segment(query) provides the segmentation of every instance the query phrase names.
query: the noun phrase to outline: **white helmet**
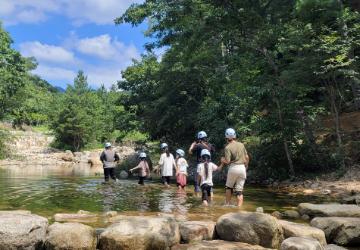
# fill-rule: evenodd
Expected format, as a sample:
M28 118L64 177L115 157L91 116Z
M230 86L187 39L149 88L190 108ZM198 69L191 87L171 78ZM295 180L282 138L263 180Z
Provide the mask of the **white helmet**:
M233 139L236 138L236 133L234 129L233 128L230 128L226 129L225 133L225 137L229 139Z
M185 155L185 154L184 150L180 149L178 149L177 148L176 153L182 157L186 156Z
M202 139L207 137L207 135L205 131L200 131L199 133L198 131L197 137L198 139Z
M139 155L140 158L146 158L147 156L145 152L141 152Z
M161 143L160 148L163 149L167 148L168 146L168 144L166 143Z
M108 148L112 146L110 142L106 142L105 144L105 148Z
M209 155L207 156L211 157L211 154L209 150L207 149L202 149L201 152L201 157L204 157L202 156Z

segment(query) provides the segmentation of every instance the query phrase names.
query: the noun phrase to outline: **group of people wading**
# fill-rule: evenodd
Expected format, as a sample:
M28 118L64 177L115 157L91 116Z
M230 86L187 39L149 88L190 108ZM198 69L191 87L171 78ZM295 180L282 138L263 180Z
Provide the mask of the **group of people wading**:
M196 155L196 170L194 176L194 190L196 194L202 192L202 201L205 206L212 200L213 194L213 172L217 171L221 171L224 166L229 166L225 187L226 191L226 200L225 205L230 205L232 194L235 194L237 198L237 206L241 206L243 202L243 189L246 178L246 170L249 162L249 158L246 150L244 144L236 140L236 133L234 129L228 128L225 132L225 136L227 143L224 150L224 154L221 158L219 165L214 164L211 160L211 156L215 153L215 148L208 142L206 132L200 131L197 135L197 140L192 143L188 151L190 155ZM187 183L188 169L189 165L185 157L185 151L181 149L177 149L175 159L172 153L170 153L168 144L162 142L160 146L161 152L158 166L154 167L154 171L160 172L163 184L169 187L173 174L175 169L176 182L179 190L185 191ZM99 158L103 162L105 181L108 181L110 178L116 181L114 172L115 164L119 159L118 155L112 148L110 143L105 143L105 149ZM144 185L144 180L150 176L150 171L149 164L147 160L147 156L145 152L139 153L139 164L130 170L130 173L138 169L139 184Z

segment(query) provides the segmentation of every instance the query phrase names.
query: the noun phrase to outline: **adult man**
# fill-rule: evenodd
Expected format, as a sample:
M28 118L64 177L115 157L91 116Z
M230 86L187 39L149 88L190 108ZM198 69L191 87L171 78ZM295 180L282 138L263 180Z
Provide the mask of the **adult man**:
M205 131L199 131L197 135L197 141L193 142L190 147L188 152L192 155L194 153L196 153L196 166L202 162L201 152L204 148L205 149L209 150L212 155L215 151L215 150L214 146L210 144L207 140L207 135ZM195 169L194 176L195 177L194 182L194 189L196 193L200 192L201 190L198 181L197 173L197 169Z
M102 160L104 170L104 174L105 182L107 182L109 181L109 177L115 181L116 181L115 172L116 163L120 160L119 156L112 148L112 147L111 143L107 142L106 144L105 142L105 149L102 153L100 157L101 162Z
M221 158L221 163L230 166L228 171L226 185L226 205L230 205L232 193L234 192L237 198L237 206L242 206L243 200L243 188L246 178L246 169L249 162L249 158L246 150L244 145L240 142L236 141L236 133L234 129L228 128L225 132L225 137L227 141L227 144L225 148L225 156Z

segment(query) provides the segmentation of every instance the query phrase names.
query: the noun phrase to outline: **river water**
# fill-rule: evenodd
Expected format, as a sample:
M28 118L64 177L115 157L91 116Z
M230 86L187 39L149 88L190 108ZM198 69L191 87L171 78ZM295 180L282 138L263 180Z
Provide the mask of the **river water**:
M25 209L37 214L50 218L56 213L75 213L79 210L84 210L96 213L101 213L109 211L116 211L121 214L142 215L150 215L159 213L171 213L182 216L192 220L214 220L224 213L239 211L237 207L223 207L225 190L222 186L216 186L214 190L214 200L210 207L206 208L201 205L201 198L195 196L190 185L186 193L178 192L174 183L171 188L166 188L160 184L158 180L146 182L146 186L139 186L136 180L121 180L117 183L103 184L103 177L69 176L48 173L29 176L17 171L15 175L12 171L5 171L0 169L0 210L12 210ZM262 207L266 212L281 211L295 207L301 202L310 202L315 203L329 201L327 197L319 197L290 194L265 188L246 186L244 194L244 205L240 210L255 211L257 207Z

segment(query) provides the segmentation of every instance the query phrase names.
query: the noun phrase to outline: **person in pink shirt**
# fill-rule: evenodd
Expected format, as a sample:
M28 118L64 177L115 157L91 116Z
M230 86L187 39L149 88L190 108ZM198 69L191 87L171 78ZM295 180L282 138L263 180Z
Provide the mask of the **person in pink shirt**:
M146 153L142 152L139 156L140 160L139 164L135 167L131 169L130 170L131 173L135 170L139 169L139 175L138 173L139 180L138 184L143 185L144 185L144 179L145 181L146 177L150 177L150 170L149 165L146 159Z

